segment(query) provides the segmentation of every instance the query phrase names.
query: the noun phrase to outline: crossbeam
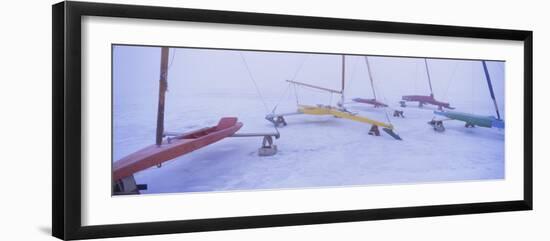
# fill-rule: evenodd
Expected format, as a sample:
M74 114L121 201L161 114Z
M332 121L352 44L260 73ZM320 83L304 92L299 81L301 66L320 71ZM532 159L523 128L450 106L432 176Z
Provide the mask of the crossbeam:
M280 138L280 133L272 132L267 132L263 133L236 133L232 135L228 136L229 137L264 137L268 136L275 137L276 139ZM185 135L185 133L177 132L165 132L164 135L165 137L172 136L180 136Z
M280 133L276 132L262 132L258 133L236 133L226 137L241 137L239 138L246 137L263 137L261 146L258 150L258 156L271 156L277 154L277 147L274 143L273 138L278 139L280 138ZM179 139L177 138L183 136L187 133L171 132L165 132L163 136L168 137L168 142L172 139Z
M342 94L342 93L341 89L340 91L327 88L322 87L309 84L304 83L291 80L287 80L287 82L294 84L295 84L307 87L321 90L326 91L333 93L335 93Z
M268 136L275 137L277 140L280 136L280 134L278 133L236 133L228 137L262 137Z

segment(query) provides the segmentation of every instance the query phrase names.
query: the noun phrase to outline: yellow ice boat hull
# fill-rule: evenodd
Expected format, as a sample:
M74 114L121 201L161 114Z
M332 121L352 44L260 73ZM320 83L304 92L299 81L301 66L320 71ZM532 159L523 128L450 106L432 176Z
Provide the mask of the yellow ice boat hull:
M328 106L317 106L301 105L298 107L298 111L305 114L316 115L331 115L337 117L359 122L366 123L386 128L393 129L393 125L371 119L366 117L347 112Z

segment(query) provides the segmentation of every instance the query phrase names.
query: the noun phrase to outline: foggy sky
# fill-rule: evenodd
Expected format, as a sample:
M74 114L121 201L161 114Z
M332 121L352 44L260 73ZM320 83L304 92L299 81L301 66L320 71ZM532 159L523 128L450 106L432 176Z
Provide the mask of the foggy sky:
M339 97L333 96L326 92L305 88L290 88L286 80L292 79L303 82L334 89L341 89L341 55L267 52L170 48L167 102L167 111L187 111L180 109L171 109L171 101L187 101L194 96L217 95L228 97L222 102L213 100L212 105L230 105L233 97L243 97L250 98L251 109L260 105L267 111L280 102L288 111L296 106L296 96L302 104L334 104ZM152 119L156 117L160 60L160 47L113 46L113 96L115 114L119 108L131 106L150 110ZM437 59L428 59L433 88L436 99L449 102L460 111L486 115L495 115L493 105L480 61ZM369 57L376 92L380 100L396 107L402 95L420 94L425 95L430 94L423 58ZM346 102L356 97L373 98L366 65L362 56L346 56L346 85L345 92ZM504 114L504 62L487 62L500 111ZM247 63L252 77L248 73L245 63ZM190 107L194 104L190 102L185 105Z

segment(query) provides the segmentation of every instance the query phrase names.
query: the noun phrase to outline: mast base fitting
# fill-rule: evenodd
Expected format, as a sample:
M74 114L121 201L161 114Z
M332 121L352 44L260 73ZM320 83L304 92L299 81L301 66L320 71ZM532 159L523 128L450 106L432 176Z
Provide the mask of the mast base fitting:
M465 126L467 128L474 128L475 126L475 125L470 123L466 123Z
M277 147L277 145L271 145L273 146L265 147L260 147L258 150L258 155L261 156L272 156L276 154L278 150Z
M393 117L398 117L405 118L404 115L404 111L394 110Z
M264 136L262 143L262 145L258 150L258 155L261 156L272 156L276 154L277 152L277 146L273 144L273 138L270 136Z
M378 126L374 125L373 125L369 131L368 135L369 133L369 135L380 136L380 132Z
M140 190L147 190L147 185L145 184L136 184L136 182L133 175L132 176L126 177L122 179L115 181L113 184L112 194L115 195L129 195L140 194Z
M443 121L439 120L432 120L427 123L432 126L434 130L434 131L441 132L445 131L445 128L443 124Z
M287 123L283 116L278 116L271 114L270 114L265 117L266 121L267 120L274 124L275 127L286 126L287 124Z
M399 101L400 106L402 107L406 107L407 105L406 106L406 101Z

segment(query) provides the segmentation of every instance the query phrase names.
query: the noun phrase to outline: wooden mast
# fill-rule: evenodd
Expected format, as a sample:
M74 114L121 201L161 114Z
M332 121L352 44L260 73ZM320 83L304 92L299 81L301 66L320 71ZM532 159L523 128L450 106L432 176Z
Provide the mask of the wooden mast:
M162 47L161 50L160 78L159 83L159 90L158 107L157 118L156 141L156 146L160 146L162 143L164 128L164 119L165 93L167 89L168 64L169 52L169 47Z
M499 120L501 119L496 100L493 89L490 77L487 66L485 60L482 60L482 63L488 86L490 91L491 97L493 100L493 101L497 116Z
M340 102L343 107L344 101L344 97L345 79L345 55L342 55L342 68L341 79L342 83L341 87L341 102Z
M373 93L373 97L376 101L376 98L377 100L375 90L374 88L373 79L370 66L368 58L368 56L365 56L365 62L367 66L368 73L371 84L371 88Z
M427 74L430 90L430 94L433 98L434 96L432 86L431 80L430 73L428 65L427 60L428 59L424 58L425 66Z

